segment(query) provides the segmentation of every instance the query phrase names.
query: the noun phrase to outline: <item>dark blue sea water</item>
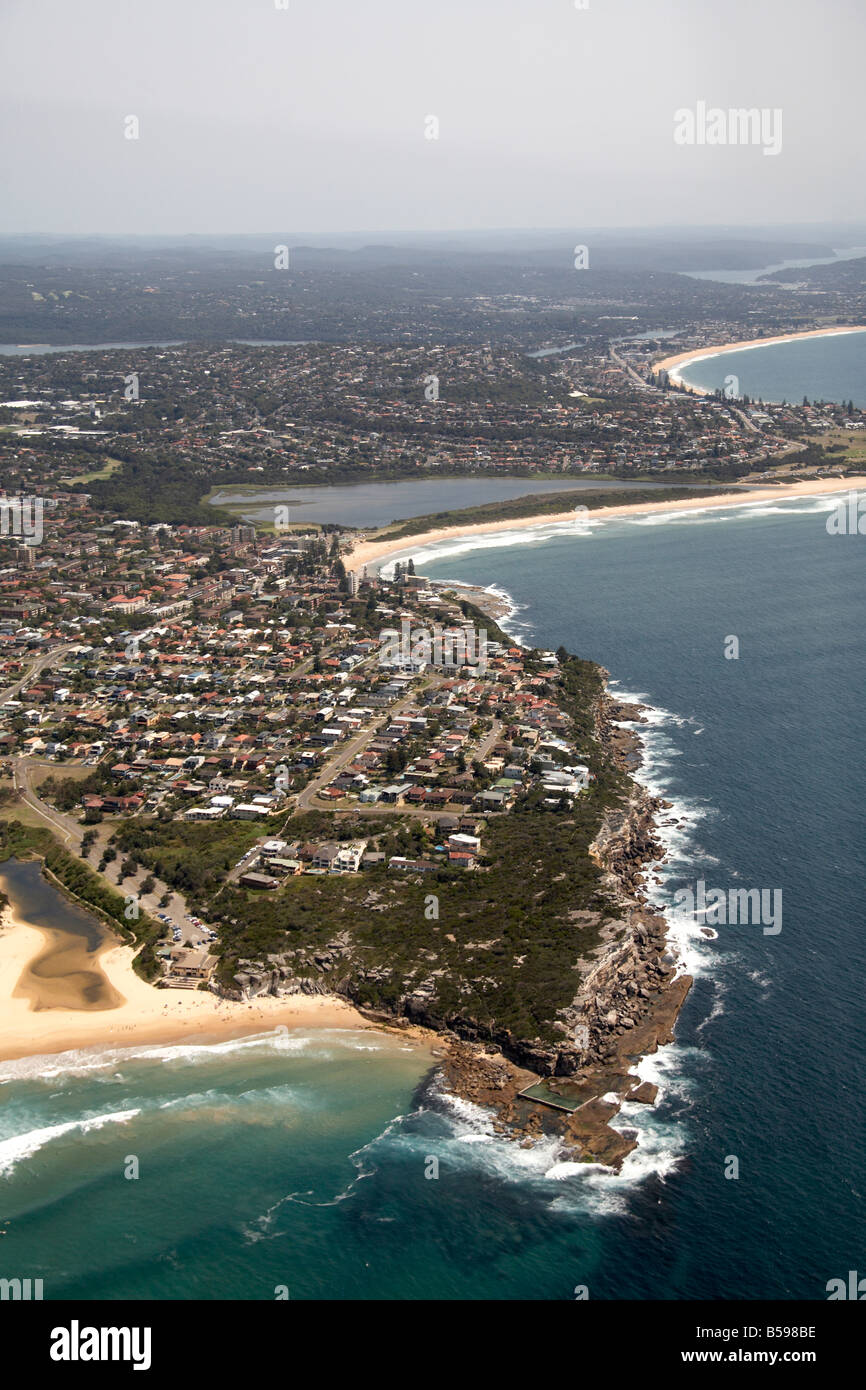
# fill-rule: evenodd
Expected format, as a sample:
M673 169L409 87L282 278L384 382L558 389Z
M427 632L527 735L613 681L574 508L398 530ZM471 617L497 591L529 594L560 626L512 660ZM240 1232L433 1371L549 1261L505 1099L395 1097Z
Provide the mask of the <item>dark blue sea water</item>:
M678 1025L678 1044L660 1060L664 1098L651 1123L654 1141L679 1157L663 1176L636 1186L622 1210L590 1226L599 1243L595 1290L605 1297L817 1297L828 1279L863 1262L866 1123L862 1080L866 1066L866 940L862 869L866 830L862 791L862 702L866 681L862 616L866 594L866 536L829 536L825 524L833 503L826 499L606 522L566 535L441 559L424 571L476 583L492 576L520 602L523 637L553 647L560 643L606 664L624 691L641 692L658 710L649 734L645 776L687 815L689 831L675 831L663 898L701 876L709 886L783 889L783 931L765 936L760 926L719 926L719 941L686 948L698 978ZM739 1179L724 1179L728 1155L739 1157ZM726 638L739 637L739 659L725 659Z
M738 383L734 393L769 402L800 404L805 396L811 401L854 402L861 407L866 405L866 330L853 333L794 340L721 354L686 365L679 373L683 381L710 391L726 390L726 379L734 375Z
M659 902L686 884L783 890L783 930L766 936L759 925L718 928L718 940L706 941L681 917L673 931L696 982L678 1022L677 1041L641 1066L662 1088L656 1108L626 1106L617 1123L638 1132L639 1146L619 1177L562 1162L553 1139L526 1151L495 1138L485 1113L439 1096L425 1081L429 1060L397 1040L354 1033L303 1034L201 1047L5 1063L0 1072L0 1275L45 1278L45 1297L270 1298L281 1284L296 1298L571 1299L576 1285L588 1284L591 1298L823 1298L827 1281L863 1266L866 1231L863 1195L866 937L863 908L862 702L866 679L862 618L866 587L866 537L828 535L829 499L536 529L418 563L418 570L477 584L495 580L520 604L514 630L545 647L563 644L606 665L624 692L640 693L654 708L646 734L645 779L674 802ZM129 1155L141 1161L138 1181L122 1176ZM739 659L723 656L731 636L739 637Z

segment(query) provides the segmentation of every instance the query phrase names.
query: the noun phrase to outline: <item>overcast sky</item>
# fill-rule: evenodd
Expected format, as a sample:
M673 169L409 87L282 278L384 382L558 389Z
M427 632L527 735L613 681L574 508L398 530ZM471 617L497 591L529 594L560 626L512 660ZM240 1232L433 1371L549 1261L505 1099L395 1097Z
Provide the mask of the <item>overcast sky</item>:
M864 56L866 52L866 0L591 0L584 11L571 0L287 0L162 0L0 0L1 232L138 233L393 230L777 223L861 219L866 215ZM766 157L760 145L676 145L674 112L707 106L782 109L782 153ZM127 115L139 120L139 139L124 138ZM439 139L425 139L425 120L438 117Z

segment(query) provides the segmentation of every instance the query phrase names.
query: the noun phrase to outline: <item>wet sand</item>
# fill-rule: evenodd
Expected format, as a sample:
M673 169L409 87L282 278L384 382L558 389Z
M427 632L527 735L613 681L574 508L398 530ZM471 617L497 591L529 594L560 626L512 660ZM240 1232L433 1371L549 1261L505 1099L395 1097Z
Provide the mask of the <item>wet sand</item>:
M374 1029L378 1026L336 996L261 997L245 1003L223 1000L208 992L158 989L142 980L133 970L133 948L109 940L94 953L66 933L38 928L22 920L7 906L0 927L0 1060L90 1047L219 1040L278 1027ZM420 1042L430 1039L423 1030L407 1028L400 1034Z
M36 930L42 946L23 968L13 991L13 997L27 1000L32 1011L37 1012L57 1008L95 1011L118 1008L124 1000L99 967L98 954L88 949L86 941L62 930L44 928Z

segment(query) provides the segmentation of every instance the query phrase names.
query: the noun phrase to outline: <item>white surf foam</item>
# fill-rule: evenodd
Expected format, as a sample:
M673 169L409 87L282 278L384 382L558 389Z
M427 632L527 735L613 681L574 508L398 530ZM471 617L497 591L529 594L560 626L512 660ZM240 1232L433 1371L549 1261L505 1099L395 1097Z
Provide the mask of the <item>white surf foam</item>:
M386 578L392 577L395 563L412 557L420 570L424 564L467 554L476 550L500 549L514 546L540 544L550 539L570 536L576 539L589 539L600 529L621 523L627 526L645 527L692 524L716 524L776 514L801 515L817 510L831 510L837 505L839 496L853 491L841 480L839 489L829 493L804 493L792 498L766 499L758 501L737 501L735 497L721 506L709 507L698 502L693 506L660 512L649 512L615 516L593 511L581 519L554 523L541 521L512 529L443 539L413 548L407 544L406 550L388 557L378 571ZM630 505L625 492L620 498L612 499L612 505Z
M648 703L650 697L644 692L623 691L616 681L611 681L611 691L617 700L644 705L641 714L644 722L622 720L615 723L633 731L641 744L641 764L634 776L652 794L672 803L656 818L656 834L664 850L664 859L648 866L646 877L647 893L661 908L668 924L667 939L677 964L677 971L697 977L715 968L716 960L708 948L709 940L694 917L676 909L670 887L672 882L718 864L718 860L702 847L698 839L699 828L718 815L717 808L707 799L684 796L676 791L675 762L684 753L671 736L671 730L694 731L695 720Z
M109 1123L127 1123L141 1113L140 1109L131 1109L86 1118L38 1129L0 1141L0 1174L9 1174L19 1162L34 1155L51 1142L71 1133L87 1134L100 1129Z
M404 563L411 557L418 571L423 572L424 565L466 554L476 550L500 549L520 545L535 545L555 537L568 536L588 539L595 528L603 524L603 517L591 517L587 519L571 519L559 522L528 522L523 526L498 531L479 533L442 539L413 547L407 542L406 549L388 556L379 568L379 573L385 578L392 578L396 562Z
M288 1054L303 1053L316 1058L333 1056L336 1050L365 1051L388 1049L386 1041L372 1042L368 1030L352 1029L289 1029L285 1026L220 1042L183 1043L104 1049L100 1048L73 1050L56 1054L43 1054L4 1062L0 1067L0 1084L20 1080L50 1080L80 1077L116 1069L120 1065L132 1062L161 1062L178 1066L203 1064L241 1053L274 1051Z
M595 1216L626 1212L630 1191L652 1175L663 1177L677 1166L686 1148L685 1138L676 1122L660 1119L652 1106L631 1105L625 1118L622 1112L611 1121L614 1128L637 1133L639 1149L627 1158L619 1175L603 1164L576 1160L557 1135L542 1135L527 1147L495 1132L493 1113L438 1088L438 1106L448 1124L448 1133L437 1139L426 1133L416 1139L419 1154L439 1156L444 1165L469 1164L502 1183L527 1185L538 1197L549 1202L551 1210ZM663 1066L656 1053L653 1070L640 1079L649 1079L660 1074Z

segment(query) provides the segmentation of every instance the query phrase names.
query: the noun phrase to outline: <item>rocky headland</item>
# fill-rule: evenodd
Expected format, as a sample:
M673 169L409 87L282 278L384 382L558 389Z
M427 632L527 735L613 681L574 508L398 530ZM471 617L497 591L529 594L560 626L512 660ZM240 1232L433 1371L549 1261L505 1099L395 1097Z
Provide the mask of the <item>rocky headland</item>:
M601 870L605 896L615 909L603 915L576 907L569 915L577 927L592 925L599 944L574 961L576 988L571 1002L553 1022L554 1041L515 1035L510 1029L482 1026L469 1011L441 1011L434 991L422 983L406 990L392 1008L372 1009L363 1004L350 932L338 932L307 961L293 951L264 961L241 962L228 996L247 999L261 994L340 994L373 1021L388 1028L430 1030L442 1042L442 1076L454 1094L494 1110L496 1130L529 1145L542 1133L557 1133L575 1158L618 1168L637 1140L609 1125L623 1103L653 1104L656 1089L633 1072L638 1060L672 1039L676 1019L692 980L679 972L666 940L667 923L647 897L647 868L664 857L656 821L671 804L651 795L633 776L640 763L641 742L637 732L621 724L643 722L643 707L614 700L607 687L608 672L601 672L605 682L595 709L595 738L604 753L626 777L627 793L619 804L605 812L589 852ZM533 1087L531 1098L520 1094Z

